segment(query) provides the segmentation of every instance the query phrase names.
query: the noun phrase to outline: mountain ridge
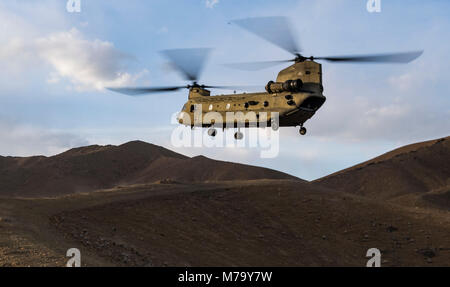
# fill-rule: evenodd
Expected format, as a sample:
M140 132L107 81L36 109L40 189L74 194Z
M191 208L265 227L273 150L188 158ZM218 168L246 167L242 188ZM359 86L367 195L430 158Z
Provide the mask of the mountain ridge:
M112 187L118 184L150 183L168 179L175 181L186 182L263 179L297 179L296 177L270 169L210 159L204 156L188 157L160 146L140 141L132 141L118 146L110 145L93 145L71 149L56 155L48 157L43 156L29 157L0 157L0 195L33 196L50 196L67 194L75 192L83 192Z
M379 199L392 199L412 194L424 194L438 190L446 190L450 184L450 137L445 137L439 139L421 142L401 147L364 162L313 181L313 183L347 192Z

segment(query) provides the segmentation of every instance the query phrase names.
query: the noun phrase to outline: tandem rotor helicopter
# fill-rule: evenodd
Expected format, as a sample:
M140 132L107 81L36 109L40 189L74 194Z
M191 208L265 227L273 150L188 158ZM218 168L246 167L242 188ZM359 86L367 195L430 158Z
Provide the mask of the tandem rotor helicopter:
M259 17L231 21L235 24L291 53L295 57L287 60L229 64L226 66L246 70L257 70L284 63L294 63L280 71L275 81L269 81L265 87L265 92L232 94L211 96L210 89L216 88L220 89L241 90L240 87L202 85L197 83L198 78L210 49L184 49L166 50L162 52L191 84L183 86L157 87L130 87L108 88L113 91L134 96L152 93L177 91L185 88L189 90L188 100L184 105L181 112L184 116L189 116L188 121L178 118L180 124L194 127L194 114L199 112L202 116L210 112L215 112L221 115L222 120L203 123L202 121L199 126L209 128L208 135L213 136L217 134L216 128L227 128L231 126L238 129L234 135L236 140L242 139L244 134L240 132L239 127L264 126L270 126L274 131L281 127L299 127L299 133L304 136L307 131L303 124L311 118L324 103L327 98L323 95L322 74L322 65L315 60L339 63L408 63L419 57L424 51L383 54L317 57L313 56L306 57L302 55L290 28L289 21L284 17ZM246 113L253 112L257 116L252 120L248 118L237 119L233 117L232 122L227 121L227 115L231 113ZM258 115L263 113L266 115L262 126ZM278 113L279 117L276 122L270 115L274 112ZM201 106L201 110L195 110Z

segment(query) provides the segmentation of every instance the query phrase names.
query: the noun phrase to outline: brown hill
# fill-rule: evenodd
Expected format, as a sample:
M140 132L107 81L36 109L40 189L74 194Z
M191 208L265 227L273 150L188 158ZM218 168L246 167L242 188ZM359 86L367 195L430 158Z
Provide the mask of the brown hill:
M119 184L147 183L167 179L184 182L203 181L215 181L239 179L293 179L295 177L269 169L213 160L205 157L198 157L190 158L158 146L139 141L135 141L118 146L100 146L96 145L72 149L68 151L52 157L41 156L24 158L16 157L0 157L0 196L53 196L67 194L75 192L85 192L103 188L109 188Z
M414 144L399 148L368 161L324 177L315 181L316 184L360 195L381 199L392 199L411 194L424 195L424 199L431 198L435 201L440 201L436 198L444 197L448 202L450 181L450 137L428 141Z
M0 266L64 266L67 260L65 256L68 246L79 248L82 252L82 266L365 266L367 249L377 247L382 253L382 266L450 266L450 213L423 205L413 207L404 204L419 198L424 203L445 208L450 206L449 173L449 138L404 147L312 183L288 179L270 179L250 180L246 178L293 178L287 175L266 169L211 160L204 157L189 158L153 145L135 142L119 146L93 146L72 150L54 157L0 158L0 192L9 191L3 187L7 179L13 191L14 180L22 185L14 191L34 196L43 190L52 195L73 191L78 180L91 190L98 186L115 186L105 190L48 198L0 198ZM244 180L225 181L239 178Z
M263 179L296 179L286 174L268 169L252 166L228 162L213 160L203 156L195 156L197 157L183 159L163 157L159 158L145 169L139 172L131 180L132 182L139 183L153 182L159 179L168 178L176 181L189 182L202 182L211 181L234 180Z

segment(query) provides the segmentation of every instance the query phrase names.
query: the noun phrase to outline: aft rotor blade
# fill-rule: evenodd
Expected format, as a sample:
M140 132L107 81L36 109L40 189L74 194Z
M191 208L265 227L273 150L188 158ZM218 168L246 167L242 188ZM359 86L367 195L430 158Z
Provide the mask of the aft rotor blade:
M271 67L282 64L283 63L294 62L295 60L296 59L292 59L290 60L286 60L268 61L252 62L232 63L228 64L224 64L224 66L235 69L243 70L248 71L253 71L265 69Z
M236 24L242 28L258 36L295 55L299 53L301 50L295 39L292 29L292 25L286 17L281 17L264 17L248 18L230 21Z
M186 88L186 86L174 86L172 87L131 87L111 88L106 88L109 90L120 93L132 96L136 96L153 93L178 91L177 90Z
M165 50L161 51L171 62L172 65L181 72L186 80L193 81L197 81L198 78L211 51L211 49L207 48L194 48L190 49L177 49Z
M252 90L257 89L264 88L264 86L258 85L252 85L234 86L218 86L202 85L202 88L210 89L214 89L233 90L238 90L242 91L247 90Z
M409 63L417 58L422 55L423 51L412 51L414 52L394 53L381 54L363 55L336 56L326 57L313 57L313 59L324 60L332 62L349 62L364 63L368 62L375 63Z

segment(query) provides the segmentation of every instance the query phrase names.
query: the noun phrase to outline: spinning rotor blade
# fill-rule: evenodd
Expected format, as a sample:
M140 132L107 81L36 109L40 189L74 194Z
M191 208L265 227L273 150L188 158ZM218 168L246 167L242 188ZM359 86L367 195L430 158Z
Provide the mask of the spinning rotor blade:
M197 80L202 70L206 60L210 53L211 49L207 48L194 48L190 49L179 49L165 50L161 51L171 62L171 64L179 70L183 75L186 80L193 81Z
M194 84L194 85L181 86L165 87L132 87L110 88L106 88L109 90L123 94L133 96L139 96L147 94L165 92L171 92L176 91L182 89L189 89L193 87L196 87L208 89L213 89L236 90L243 90L255 88L259 88L262 86L218 86L202 85L198 85Z
M290 62L294 62L295 60L296 59L292 59L290 60L286 60L270 61L250 62L236 63L224 64L224 66L228 66L227 67L241 70L252 71L260 70L264 69L284 63Z
M348 62L359 63L408 63L419 57L424 51L417 51L398 53L375 54L365 55L332 56L326 57L306 57L300 54L300 48L297 44L293 35L290 23L286 17L258 17L256 18L249 18L231 21L239 26L274 44L296 56L296 59L276 61L252 62L227 64L224 66L244 70L251 71L263 69L283 63L290 62L302 62L308 60L323 60L331 62L342 63Z
M185 79L191 81L192 83L188 85L180 86L156 87L127 87L107 88L108 90L132 96L137 96L147 94L165 92L173 92L182 89L200 88L205 89L216 89L239 90L244 90L251 86L221 86L199 85L196 81L198 78L204 65L205 61L211 50L207 48L196 48L194 49L181 49L165 50L161 52L171 61L171 65L181 72L185 77Z
M422 55L423 51L412 51L414 52L392 53L383 54L361 55L340 56L322 57L304 57L300 55L297 59L275 61L253 62L235 63L229 64L225 64L225 66L236 69L252 71L263 69L283 63L290 62L309 60L323 60L336 63L408 63L416 59L421 55Z
M383 54L363 55L337 56L327 57L312 57L312 59L323 60L334 62L349 62L364 63L368 62L373 63L409 63L417 58L422 55L423 51L412 51L414 52L394 53Z
M252 85L234 86L217 86L201 85L202 88L213 89L233 90L238 90L243 91L248 89L263 88L265 87L261 85Z
M255 18L249 18L230 21L254 34L289 52L294 55L296 55L300 52L300 48L296 42L292 32L291 25L289 21L286 17L259 17Z
M120 93L132 96L137 96L145 94L153 93L164 92L176 91L180 89L186 88L186 86L174 86L172 87L132 87L112 88L106 88L109 90Z

